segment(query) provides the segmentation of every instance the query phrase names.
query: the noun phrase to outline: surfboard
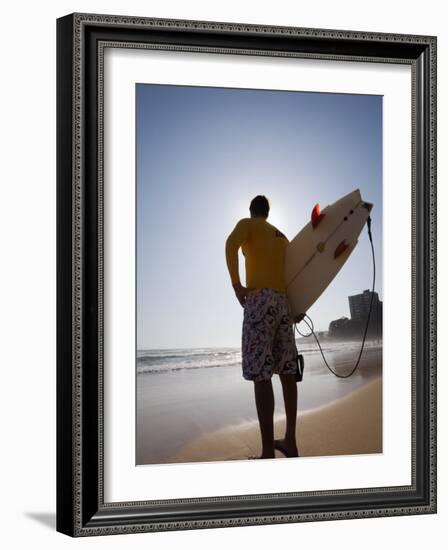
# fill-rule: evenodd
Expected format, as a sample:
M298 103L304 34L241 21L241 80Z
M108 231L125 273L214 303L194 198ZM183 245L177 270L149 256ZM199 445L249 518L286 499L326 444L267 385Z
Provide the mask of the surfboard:
M318 204L313 208L310 221L288 244L285 257L285 275L288 301L291 314L295 320L302 314L306 313L328 287L347 260L356 246L360 234L374 205L363 200L358 188L321 210Z

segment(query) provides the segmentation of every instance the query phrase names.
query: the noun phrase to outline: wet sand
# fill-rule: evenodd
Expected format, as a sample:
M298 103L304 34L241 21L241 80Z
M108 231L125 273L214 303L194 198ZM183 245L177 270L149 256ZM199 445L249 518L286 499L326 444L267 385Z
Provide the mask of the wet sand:
M296 433L300 457L382 453L382 388L381 379L379 378L333 403L299 414ZM238 426L226 428L200 436L180 449L176 455L170 458L168 462L177 463L231 460L244 460L251 456L260 454L261 450L258 424L254 420ZM275 420L275 438L283 438L285 422L284 417ZM276 458L285 458L280 452L276 451Z

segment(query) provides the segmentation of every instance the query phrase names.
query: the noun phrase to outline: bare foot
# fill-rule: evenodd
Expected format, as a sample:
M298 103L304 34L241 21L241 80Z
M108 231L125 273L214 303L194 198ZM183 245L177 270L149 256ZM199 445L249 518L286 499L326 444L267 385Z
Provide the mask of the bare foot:
M300 456L298 452L297 446L295 445L288 444L285 439L277 439L279 440L274 440L274 447L278 450L286 457L298 457Z
M262 455L260 456L256 456L252 455L247 458L250 459L270 459L275 458L275 453L271 455L265 455L267 456Z

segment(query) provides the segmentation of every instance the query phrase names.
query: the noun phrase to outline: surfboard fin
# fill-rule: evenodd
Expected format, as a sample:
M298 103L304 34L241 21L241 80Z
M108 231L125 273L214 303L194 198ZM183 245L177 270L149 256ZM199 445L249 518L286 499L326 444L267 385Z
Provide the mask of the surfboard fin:
M349 248L349 244L347 243L345 239L344 240L340 242L338 246L336 248L334 254L334 259L336 259L342 254Z
M320 205L318 202L314 207L311 214L311 218L312 228L316 228L325 216L326 215L321 213Z

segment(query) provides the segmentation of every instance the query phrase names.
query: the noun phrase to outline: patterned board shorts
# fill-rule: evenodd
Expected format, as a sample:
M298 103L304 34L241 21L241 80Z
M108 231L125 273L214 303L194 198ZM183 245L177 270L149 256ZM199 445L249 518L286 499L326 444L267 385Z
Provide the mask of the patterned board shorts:
M297 367L297 352L294 335L293 323L288 310L286 295L273 289L264 288L252 290L248 295L244 307L244 312L242 332L242 363L243 377L248 380L259 381L271 379L273 373L282 374L295 374Z

